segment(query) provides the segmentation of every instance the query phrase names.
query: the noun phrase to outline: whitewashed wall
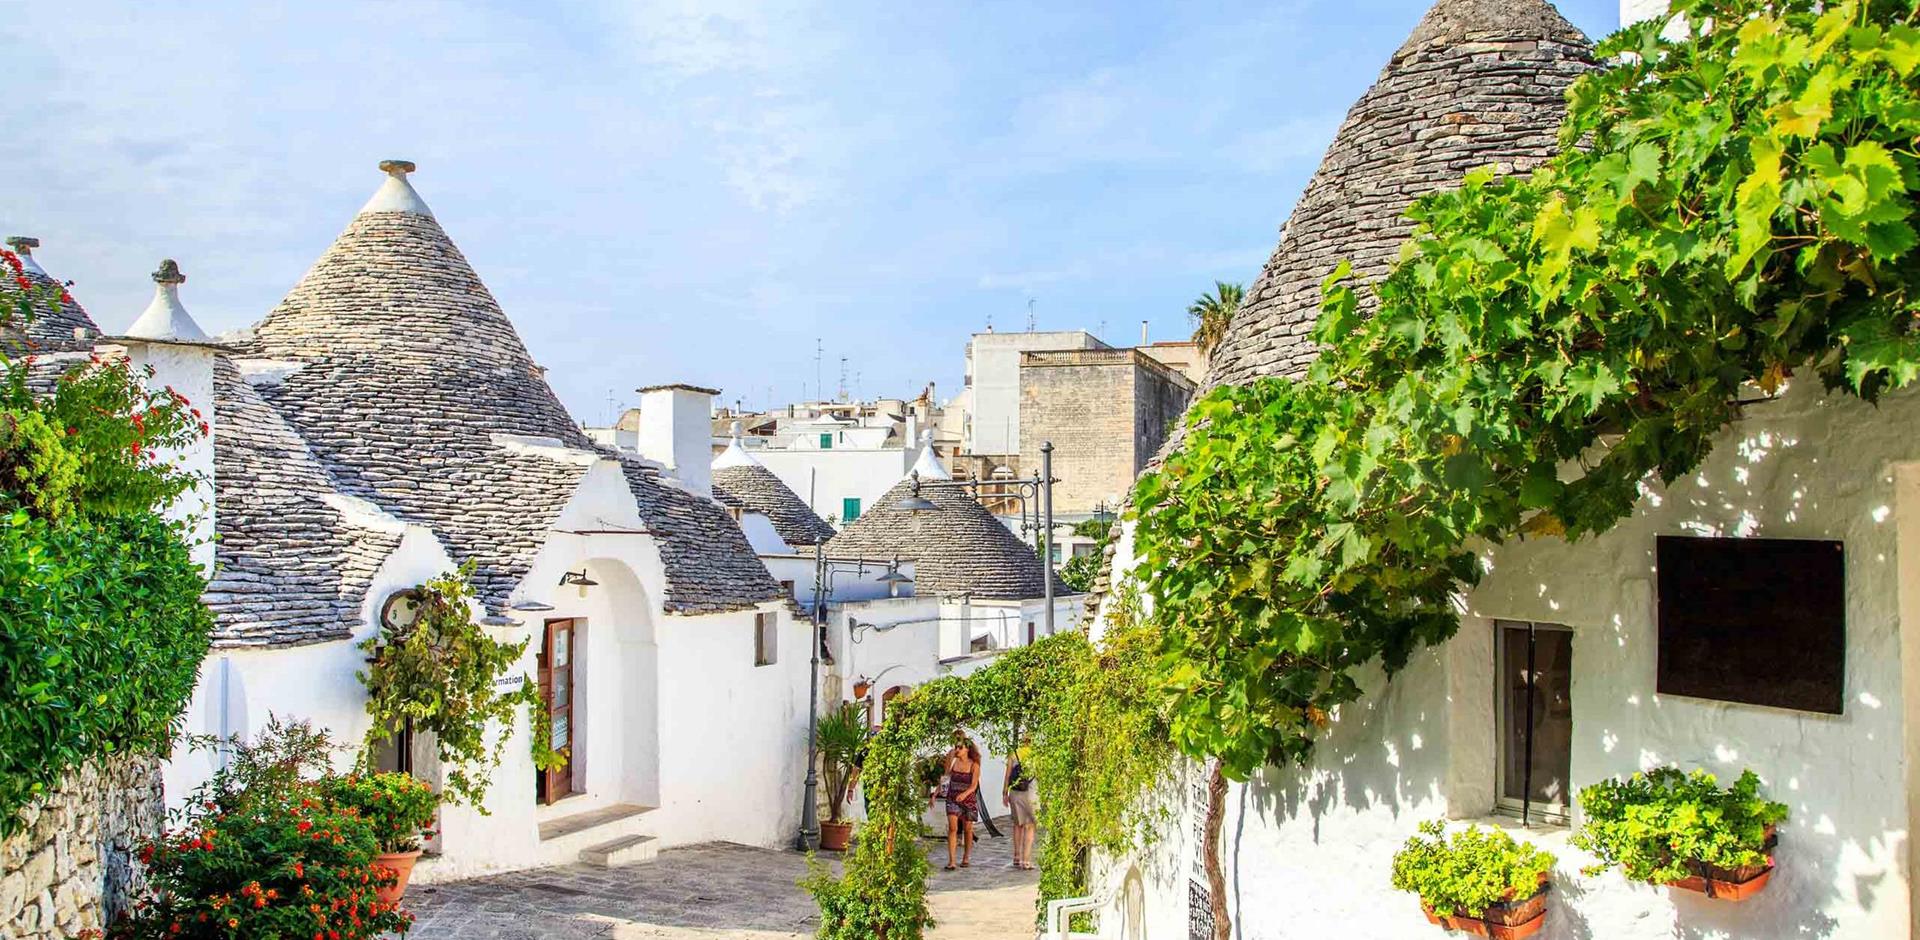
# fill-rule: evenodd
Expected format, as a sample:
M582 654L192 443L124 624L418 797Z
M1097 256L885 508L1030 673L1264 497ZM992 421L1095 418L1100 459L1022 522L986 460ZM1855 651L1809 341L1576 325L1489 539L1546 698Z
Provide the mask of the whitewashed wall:
M329 730L337 744L358 746L369 726L365 691L355 674L364 668L366 654L357 645L375 634L379 606L392 592L411 587L452 569L453 563L438 541L424 528L409 525L400 543L377 570L352 639L281 649L216 648L202 665L199 682L182 721L184 734L252 739L273 714L285 719L304 718L317 727ZM177 808L193 790L213 774L216 758L211 752L178 745L163 766L164 790L169 807ZM351 764L350 754L335 755L342 770Z
M1920 393L1892 395L1877 408L1846 397L1825 397L1804 380L1777 402L1754 406L1696 475L1644 500L1640 513L1605 536L1571 545L1553 538L1512 544L1489 554L1492 573L1465 601L1467 619L1457 638L1421 653L1391 683L1373 674L1363 699L1342 709L1308 769L1272 771L1230 792L1224 846L1238 936L1252 938L1315 936L1434 937L1413 898L1388 887L1391 853L1426 818L1479 818L1490 811L1494 784L1492 619L1551 621L1573 627L1573 786L1666 763L1711 769L1728 782L1745 767L1760 773L1770 796L1791 806L1770 888L1740 904L1578 872L1589 860L1566 844L1566 830L1542 829L1526 836L1560 855L1544 938L1904 938L1912 925L1909 870L1910 762L1920 725L1910 718L1920 694L1920 658L1901 637L1920 636L1920 444ZM1654 694L1653 539L1661 534L1841 539L1846 545L1847 619L1845 714L1830 716ZM1182 839L1144 852L1146 937L1184 936L1192 858ZM1117 900L1104 935L1122 936Z
M857 449L837 446L831 450L763 449L753 451L754 457L811 507L818 516L843 529L842 500L847 497L860 498L863 514L907 473L918 451L912 447Z

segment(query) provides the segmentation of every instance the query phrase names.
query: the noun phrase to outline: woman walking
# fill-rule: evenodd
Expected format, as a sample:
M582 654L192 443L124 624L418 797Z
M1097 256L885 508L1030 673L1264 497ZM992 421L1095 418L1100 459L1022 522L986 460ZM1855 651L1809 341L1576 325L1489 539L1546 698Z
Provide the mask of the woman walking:
M979 768L978 750L962 731L956 730L947 760L946 807L948 826L947 840L949 856L946 871L955 871L956 849L959 854L958 867L969 867L973 836L973 823L978 804Z
M1036 818L1033 800L1033 778L1028 763L1030 759L1029 738L1023 733L1008 760L1003 790L1003 801L1010 811L1013 829L1013 864L1016 869L1033 870L1032 850L1034 842Z

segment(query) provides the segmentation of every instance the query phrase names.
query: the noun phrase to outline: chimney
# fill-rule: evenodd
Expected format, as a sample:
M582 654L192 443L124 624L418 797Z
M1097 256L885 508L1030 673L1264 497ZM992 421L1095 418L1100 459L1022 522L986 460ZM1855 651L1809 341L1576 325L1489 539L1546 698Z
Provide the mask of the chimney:
M198 410L210 431L176 451L156 451L158 457L195 476L196 483L169 508L168 516L192 522L189 540L194 559L210 577L213 569L214 493L213 435L219 431L214 396L214 366L218 351L180 302L179 289L186 279L172 259L163 261L152 277L156 285L154 299L123 336L110 339L125 346L129 361L136 369L151 366L154 371L147 384L153 389L172 388Z
M676 383L638 389L640 396L640 414L636 448L643 457L664 464L688 492L711 499L712 430L711 425L712 401L720 390Z
M1149 321L1143 319L1141 322L1140 346L1145 347L1149 345Z

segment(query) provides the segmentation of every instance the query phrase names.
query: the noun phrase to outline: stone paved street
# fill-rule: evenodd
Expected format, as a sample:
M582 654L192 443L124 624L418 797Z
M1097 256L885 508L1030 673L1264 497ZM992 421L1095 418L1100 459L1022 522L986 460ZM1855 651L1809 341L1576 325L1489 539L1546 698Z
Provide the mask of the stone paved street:
M795 885L805 872L804 858L792 852L716 843L664 851L654 863L610 870L574 865L417 888L407 898L419 918L412 936L418 940L532 940L590 938L605 940L805 940L817 927L812 899ZM944 842L925 842L935 866L930 882L930 903L940 926L930 933L930 940L1000 940L1033 936L1032 915L1038 873L1009 869L1010 839L988 838L977 842L973 867L950 873L940 870L945 861Z

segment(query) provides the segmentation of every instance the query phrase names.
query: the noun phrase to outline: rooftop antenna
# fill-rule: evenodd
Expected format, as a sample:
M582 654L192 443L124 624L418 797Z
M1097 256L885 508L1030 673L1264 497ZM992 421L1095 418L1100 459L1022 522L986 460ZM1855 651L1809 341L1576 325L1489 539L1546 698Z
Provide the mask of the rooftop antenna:
M815 394L816 400L824 398L822 375L822 367L823 345L821 339L816 338L816 377Z
M1029 297L1028 304L1028 313L1026 327L1026 331L1029 333L1035 332L1036 324L1035 311L1034 313L1035 300Z
M840 359L840 375L837 396L838 400L844 402L848 400L848 359L843 355Z
M993 333L993 316L991 312L988 312L986 316L986 327L985 332L989 333Z
M1097 321L1097 327L1096 338L1104 336L1107 328L1107 320L1103 318Z
M611 387L607 392L607 400L609 417L608 421L609 427L618 423L618 413L615 392Z

